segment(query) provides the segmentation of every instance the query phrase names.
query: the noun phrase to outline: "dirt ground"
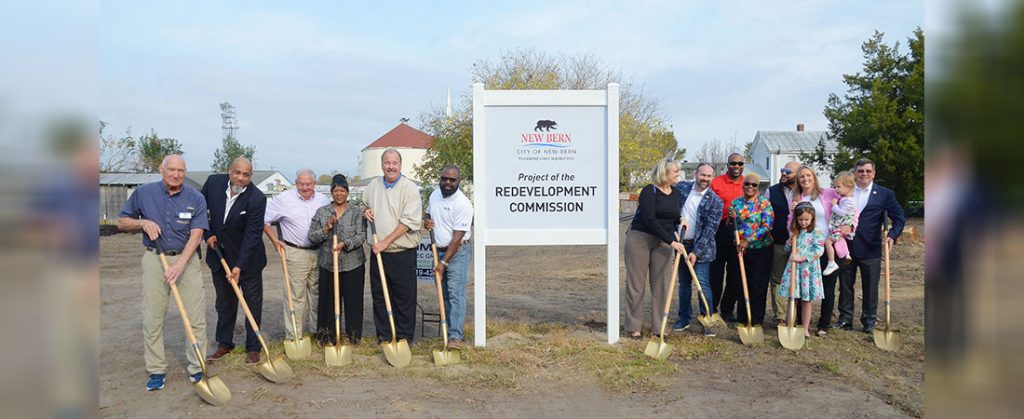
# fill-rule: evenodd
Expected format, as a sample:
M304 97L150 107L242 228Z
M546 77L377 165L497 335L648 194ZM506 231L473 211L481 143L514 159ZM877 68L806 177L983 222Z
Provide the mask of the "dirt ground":
M812 414L829 417L923 416L924 350L923 220L911 219L912 230L893 251L893 317L905 340L900 352L889 353L876 349L870 336L857 331L837 331L824 338L813 338L801 352L782 349L772 328L767 328L765 346L743 347L734 328L719 328L716 338L706 338L693 331L671 333L668 341L677 347L668 361L653 361L641 355L645 341L626 340L616 345L605 345L605 249L600 246L491 247L488 251L488 347L465 349L462 364L440 369L432 365L430 350L439 346L436 327L427 324L425 340L417 337L412 365L400 370L388 366L377 348L366 339L358 348L355 364L342 368L325 368L320 348L314 348L313 360L289 361L297 376L288 384L273 384L242 363L243 353L234 353L211 365L212 371L224 380L234 397L223 407L207 406L192 390L183 372L186 340L177 311L170 305L164 331L169 366L167 386L163 391L146 392L141 329L140 236L119 234L101 238L101 305L100 412L103 416L292 417L366 417L370 416L425 417L634 417L651 415L743 417ZM272 351L280 354L283 335L283 275L274 253L264 273L264 331L274 343ZM209 271L205 267L207 335L212 352L216 315ZM433 283L420 284L418 301L429 310L437 304ZM364 335L372 335L373 328L367 289ZM472 278L467 319L467 341L472 341ZM240 312L235 334L236 344L245 340ZM858 298L855 317L859 317L860 302Z

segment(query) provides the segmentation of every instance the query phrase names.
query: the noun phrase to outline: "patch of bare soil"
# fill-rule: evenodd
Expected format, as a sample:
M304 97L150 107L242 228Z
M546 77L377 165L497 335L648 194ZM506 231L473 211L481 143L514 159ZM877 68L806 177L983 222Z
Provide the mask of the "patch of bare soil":
M100 409L103 416L294 417L368 417L372 416L485 417L642 416L654 411L679 416L773 417L803 415L810 412L829 417L923 416L924 346L923 221L914 218L915 233L893 249L893 317L906 342L900 352L890 353L876 349L870 336L857 331L838 331L824 338L813 338L801 352L781 349L774 330L766 329L767 345L744 348L734 328L720 328L716 338L706 338L696 332L671 333L667 341L676 346L668 361L653 361L641 354L646 341L625 340L615 345L605 345L605 249L600 246L499 247L488 248L488 347L464 349L462 364L444 368L433 367L430 352L440 346L436 328L428 322L425 337L417 336L412 365L400 370L387 365L376 346L367 339L357 348L356 364L342 368L324 367L321 348L315 348L313 360L288 361L297 374L290 383L278 385L262 379L236 352L210 366L234 393L229 405L218 407L207 406L192 390L183 371L186 340L177 311L169 305L164 331L170 366L165 390L146 393L141 331L140 236L120 234L101 237L101 312ZM277 354L283 338L283 276L276 254L271 254L264 275L264 330ZM206 267L207 335L211 343L216 316L213 289ZM419 285L419 303L430 312L438 304L432 282ZM367 290L364 335L372 335L373 327ZM472 341L472 278L467 319L467 341ZM241 314L236 326L236 344L244 340Z

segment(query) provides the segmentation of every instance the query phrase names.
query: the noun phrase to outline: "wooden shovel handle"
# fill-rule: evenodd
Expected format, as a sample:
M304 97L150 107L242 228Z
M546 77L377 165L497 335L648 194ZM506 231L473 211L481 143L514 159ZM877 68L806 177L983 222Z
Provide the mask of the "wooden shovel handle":
M270 352L263 338L258 325L254 318L242 292L237 283L230 280L231 269L219 249L213 248L219 259L221 265L225 272L226 280L232 288L245 314L246 318L258 339L269 360L270 358Z
M392 333L392 342L396 342L397 338L396 329L394 323L393 314L385 272L383 265L382 257L380 253L376 253L375 256L377 261L380 279L386 310L387 310ZM370 223L372 237L375 244L379 242L375 226L375 223Z
M341 298L340 289L339 270L338 261L339 251L335 250L338 245L338 241L337 236L332 234L332 256L333 268L334 300L335 328L336 326L336 340L340 346L340 338L341 334L340 329L340 317L341 311L340 302Z
M288 270L286 257L285 252L282 248L279 253L281 259L284 275L285 285L287 300L288 307L291 312L294 312L292 291L291 286L290 276Z

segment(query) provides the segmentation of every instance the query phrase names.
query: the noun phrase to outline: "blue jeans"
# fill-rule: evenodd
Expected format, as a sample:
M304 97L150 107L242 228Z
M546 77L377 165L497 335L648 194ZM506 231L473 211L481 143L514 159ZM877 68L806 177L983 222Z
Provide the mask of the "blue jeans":
M468 271L472 245L464 242L457 250L454 256L450 259L442 280L443 293L445 297L445 308L448 327L449 339L464 339L463 328L467 306L466 290L468 281ZM443 259L446 252L439 252L438 257Z
M685 261L680 261L679 271L679 309L678 313L679 319L673 326L677 328L689 324L692 319L691 292L691 286L692 278L688 269ZM711 262L701 262L698 258L698 262L694 266L694 272L695 272L704 295L709 305L713 303L713 298L710 283L710 268ZM697 303L701 315L707 314L704 304L698 299ZM685 246L688 254L693 251L693 245ZM712 314L715 310L712 306Z

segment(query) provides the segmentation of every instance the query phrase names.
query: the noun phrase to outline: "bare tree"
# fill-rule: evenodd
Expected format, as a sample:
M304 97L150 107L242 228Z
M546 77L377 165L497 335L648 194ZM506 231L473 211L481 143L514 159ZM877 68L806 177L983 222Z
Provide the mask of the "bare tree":
M118 137L112 134L108 134L104 135L104 131L109 124L103 120L99 121L100 151L100 172L116 172L133 171L138 169L140 157L136 141L132 136L130 126L126 128L123 136Z
M735 142L735 137L728 141L720 141L716 139L703 143L694 156L696 162L707 163L712 165L716 174L724 173L727 163L728 156L733 153L739 152Z

